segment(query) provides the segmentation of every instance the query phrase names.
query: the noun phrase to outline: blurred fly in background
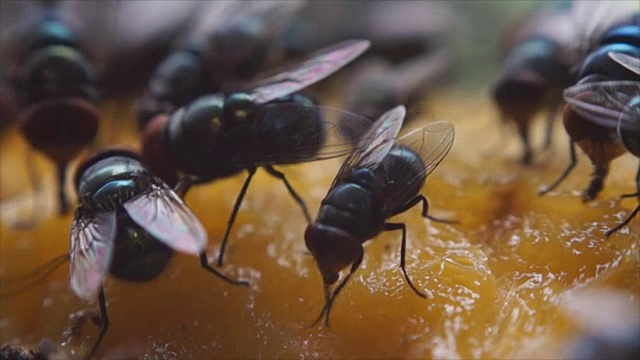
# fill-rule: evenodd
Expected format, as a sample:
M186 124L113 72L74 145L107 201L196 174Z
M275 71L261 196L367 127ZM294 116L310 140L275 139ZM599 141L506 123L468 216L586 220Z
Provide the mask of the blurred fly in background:
M238 87L237 83L250 81L258 74L282 62L284 53L279 39L284 28L290 19L302 6L304 2L288 1L262 2L238 2L223 1L203 3L180 37L175 40L173 47L177 48L161 61L150 78L138 107L138 128L142 131L149 122L157 115L170 115L177 109L196 99L198 96L220 92L224 86Z
M300 11L300 16L294 18L283 37L285 46L290 53L304 53L317 46L356 37L369 39L373 45L363 60L353 66L342 94L345 110L369 118L372 122L390 108L402 104L408 107L408 121L421 111L421 101L426 93L442 83L448 74L454 69L455 63L451 42L459 21L452 7L443 2L371 1L333 1L330 6L321 2L311 2ZM360 134L353 134L352 139L356 143Z
M97 98L96 80L94 69L75 33L58 14L58 8L48 7L43 10L40 19L36 22L19 49L17 67L14 71L13 77L20 107L18 126L22 134L33 148L43 153L56 164L58 176L58 213L63 214L70 210L70 204L65 189L67 169L70 162L79 155L81 151L95 140L98 129L99 111L96 104ZM40 191L40 180L31 158L28 162L31 183L34 188L34 199ZM33 217L37 213L34 204Z
M609 170L611 161L628 151L637 156L639 128L637 110L640 82L640 73L637 62L640 57L640 12L635 4L622 3L596 5L577 3L573 9L575 19L580 20L581 39L576 50L582 59L578 73L579 83L565 91L564 96L568 103L564 110L563 119L565 129L570 138L570 164L554 182L541 190L539 194L545 194L554 189L568 176L577 163L575 148L576 143L587 155L595 168L590 183L581 196L585 202L595 199L602 189ZM639 210L635 209L627 219L606 233L609 235L628 223ZM597 23L598 15L602 21Z
M556 113L562 102L562 90L575 82L571 67L573 60L574 27L570 10L558 5L557 9L534 10L516 23L506 28L504 32L500 52L502 59L502 65L499 77L493 87L493 98L499 109L503 123L511 122L515 124L523 145L522 163L529 164L533 161L533 152L530 139L530 125L535 115L543 109L547 111L547 126L544 148L551 146L551 136Z
M66 213L71 205L65 190L66 174L69 164L88 146L95 146L101 118L109 118L101 108L106 99L130 96L135 90L135 76L151 71L154 52L141 44L156 48L167 47L179 26L171 22L155 28L145 25L145 32L134 26L142 26L145 20L141 6L158 5L165 2L152 2L86 1L12 1L2 2L2 24L0 54L2 78L2 124L8 123L14 117L18 119L18 127L32 147L46 155L57 166L58 213ZM28 175L35 192L33 219L42 215L43 204L36 204L43 183L34 160L31 156L27 162ZM169 10L173 20L180 23L179 11L171 11L165 4L161 9ZM136 21L127 21L127 16L136 17ZM127 58L126 67L118 63ZM189 8L181 5L181 11Z

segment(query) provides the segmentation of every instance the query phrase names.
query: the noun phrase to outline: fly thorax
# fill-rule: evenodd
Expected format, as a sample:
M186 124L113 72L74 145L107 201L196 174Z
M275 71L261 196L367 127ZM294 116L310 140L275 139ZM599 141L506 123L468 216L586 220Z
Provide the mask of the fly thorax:
M380 206L375 193L355 183L345 183L335 187L327 196L323 201L318 215L317 222L326 226L338 229L361 241L365 241L376 234L384 219L380 213Z
M116 209L124 203L140 193L151 185L151 177L147 171L138 160L123 156L113 156L96 162L85 169L80 177L77 187L78 195L83 205L89 208L102 211L111 211Z
M252 118L255 106L253 98L249 93L234 93L227 96L224 102L223 115L223 121L226 129L231 130L237 127L245 127Z
M216 145L224 126L222 117L224 101L223 97L219 95L206 95L195 100L187 106L180 109L171 116L167 128L167 137L173 155L180 170L188 174L199 175L206 170L207 155Z

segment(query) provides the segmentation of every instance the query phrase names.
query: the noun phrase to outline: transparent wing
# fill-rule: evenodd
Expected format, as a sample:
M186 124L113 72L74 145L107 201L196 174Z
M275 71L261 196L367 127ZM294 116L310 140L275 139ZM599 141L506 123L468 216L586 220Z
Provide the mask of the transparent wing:
M246 146L228 161L239 167L292 164L311 161L328 159L345 155L353 151L354 146L349 140L349 134L360 132L372 125L370 120L335 108L319 106L310 106L292 102L288 103L270 103L256 108L257 113L251 127L251 137L247 139Z
M455 133L453 125L446 121L439 121L430 123L423 127L412 131L398 139L393 144L398 147L398 151L410 151L417 155L422 161L424 166L420 171L416 172L412 169L411 176L393 175L403 180L400 186L388 186L389 192L383 196L387 200L383 207L383 213L388 214L392 214L399 206L403 205L405 200L419 192L423 185L426 178L440 163L448 153L452 146L455 137ZM394 166L394 162L384 163L391 169L399 169L404 167L398 166Z
M329 190L329 192L336 186L346 180L350 175L353 169L364 167L374 169L380 164L393 145L395 139L399 132L406 114L406 108L402 105L389 110L373 123L367 133L363 135L359 142L355 151L347 158L338 172Z
M103 278L108 273L112 257L116 231L116 212L104 212L93 215L78 208L75 215L71 231L70 256L70 281L72 290L81 298L87 300L93 299L101 286Z
M245 20L250 19L259 21L264 25L264 29L269 36L278 37L287 25L289 19L301 9L305 5L305 1L300 1L282 0L280 1L217 1L202 3L202 5L192 27L189 32L189 39L193 42L203 38L212 36L223 35L237 26L242 26Z
M609 52L607 55L619 64L631 71L635 73L640 75L640 59L634 57L623 53Z
M629 107L628 106L633 98L640 96L640 83L635 81L606 81L581 84L576 85L569 88L564 91L564 97L568 104L577 112L589 120L599 125L611 128L617 127L619 122L622 128L633 126L637 127L638 125L633 125L634 121L630 115Z
M427 176L435 169L448 153L454 141L455 133L453 125L446 121L442 120L427 124L424 128L417 129L403 136L397 140L398 144L408 148L419 154L425 165L425 170L424 175Z
M197 218L180 198L163 182L159 179L155 178L150 190L126 202L123 206L133 221L147 231L155 238L172 248L179 251L192 254L198 254L205 248L207 240L207 234Z
M305 60L297 63L282 70L278 70L276 74L251 84L251 90L249 91L257 104L262 104L283 96L296 92L327 77L340 69L358 57L369 48L370 42L366 40L348 40L323 49L313 54Z

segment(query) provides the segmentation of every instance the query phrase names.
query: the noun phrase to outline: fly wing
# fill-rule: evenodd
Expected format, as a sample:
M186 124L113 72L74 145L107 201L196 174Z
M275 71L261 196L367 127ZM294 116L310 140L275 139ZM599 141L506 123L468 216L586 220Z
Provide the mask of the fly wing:
M623 53L609 52L607 55L619 64L631 71L639 75L640 75L640 59L634 57Z
M251 127L250 136L246 141L251 146L246 146L228 161L239 167L278 165L290 164L329 159L349 154L355 149L351 139L352 134L364 134L371 124L371 120L336 108L288 102L286 103L271 103L260 106Z
M399 151L410 151L418 155L424 164L424 167L417 173L414 169L408 170L414 172L402 182L401 186L390 186L391 193L384 195L387 200L383 207L383 214L393 214L396 209L404 203L398 203L398 201L404 202L408 198L412 197L422 187L426 177L438 166L448 153L452 146L455 137L455 133L453 125L446 121L439 121L430 123L423 127L412 131L395 141L394 145L398 146ZM392 162L387 165L394 169L403 167L396 167ZM405 177L396 174L400 179Z
M108 272L111 262L116 232L116 212L103 212L93 215L89 214L81 209L77 209L71 230L70 249L70 281L72 290L81 298L87 300L93 299L101 286L103 279Z
M397 141L400 145L411 149L420 155L425 164L425 169L424 176L428 176L439 164L444 158L452 147L455 135L455 131L453 125L446 121L442 120L427 124L424 128L417 129L403 136Z
M610 128L616 128L620 122L622 129L632 126L638 127L633 122L628 106L633 98L640 96L640 83L635 81L607 81L605 82L595 82L575 85L565 90L564 97L568 104L578 113L596 124Z
M194 22L194 24L189 31L189 41L196 42L201 39L214 36L223 35L235 27L240 26L248 19L255 18L260 20L265 25L265 30L269 36L275 38L280 35L291 19L296 13L304 7L306 1L285 1L282 0L278 1L218 1L202 3Z
M370 44L369 40L348 40L323 49L313 54L305 60L295 64L283 70L279 70L276 74L259 81L251 85L252 89L250 92L256 104L263 104L280 97L293 93L322 80L340 69L358 57L369 48Z
M190 254L198 254L206 247L207 235L201 223L181 199L160 179L156 178L148 191L126 202L123 206L132 220L157 239L173 249Z
M336 176L328 192L348 178L354 168L360 168L364 167L374 169L378 167L393 145L395 139L399 132L406 114L406 110L404 106L400 105L388 111L381 116L362 137L359 142L356 149L345 161Z

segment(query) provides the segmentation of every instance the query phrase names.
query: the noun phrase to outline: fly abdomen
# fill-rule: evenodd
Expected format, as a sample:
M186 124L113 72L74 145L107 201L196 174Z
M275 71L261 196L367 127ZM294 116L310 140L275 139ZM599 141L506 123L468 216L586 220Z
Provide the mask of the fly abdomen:
M109 271L114 277L125 280L139 282L144 282L152 280L159 276L173 257L174 251L168 246L155 239L146 231L134 222L126 215L121 215L118 221L117 230L114 247L114 252L111 266Z

